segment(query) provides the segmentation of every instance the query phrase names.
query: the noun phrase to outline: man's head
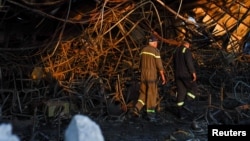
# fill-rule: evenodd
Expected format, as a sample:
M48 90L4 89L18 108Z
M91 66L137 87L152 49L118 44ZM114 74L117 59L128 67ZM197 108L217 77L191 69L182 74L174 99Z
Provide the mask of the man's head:
M149 45L155 47L157 47L158 39L157 37L153 36L152 35L149 39Z
M188 48L190 47L190 43L188 41L184 41L182 42L183 46L184 46Z

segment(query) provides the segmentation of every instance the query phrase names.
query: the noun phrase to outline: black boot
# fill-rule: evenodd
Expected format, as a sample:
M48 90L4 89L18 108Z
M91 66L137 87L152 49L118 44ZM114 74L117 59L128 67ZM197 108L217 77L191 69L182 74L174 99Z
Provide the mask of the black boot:
M187 118L188 117L184 108L183 107L183 106L179 107L178 108L178 118L181 120L183 120Z
M183 108L187 111L193 114L194 113L193 108L191 104L188 103L184 105Z
M140 117L140 113L138 109L135 107L131 109L128 111L128 117L130 118L132 118L137 117L135 118Z
M151 122L157 122L156 113L147 112L147 116L146 119Z

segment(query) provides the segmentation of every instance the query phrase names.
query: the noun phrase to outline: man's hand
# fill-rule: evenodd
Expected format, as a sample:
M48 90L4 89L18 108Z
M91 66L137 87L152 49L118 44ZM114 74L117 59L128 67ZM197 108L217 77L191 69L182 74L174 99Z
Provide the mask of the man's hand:
M165 78L164 71L160 71L162 81L162 85L166 84L166 79Z
M166 79L164 78L166 77L162 78L162 85L166 84Z
M193 73L193 81L196 81L197 78L196 73Z

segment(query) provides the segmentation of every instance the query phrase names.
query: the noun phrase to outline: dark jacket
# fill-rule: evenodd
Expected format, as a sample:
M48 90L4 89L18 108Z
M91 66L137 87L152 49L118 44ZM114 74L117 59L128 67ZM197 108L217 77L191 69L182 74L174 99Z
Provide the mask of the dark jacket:
M190 49L188 48L186 48L183 46L179 47L177 47L174 54L174 61L175 77L178 78L187 78L192 79L192 73L196 72L195 71L195 68L193 62L192 54Z

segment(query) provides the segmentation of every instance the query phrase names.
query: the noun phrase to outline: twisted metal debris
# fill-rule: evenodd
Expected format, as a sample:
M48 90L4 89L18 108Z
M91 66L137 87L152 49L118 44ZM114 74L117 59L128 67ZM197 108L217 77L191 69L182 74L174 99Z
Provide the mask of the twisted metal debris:
M180 40L186 39L192 41L194 56L197 61L198 74L202 95L208 98L212 95L220 99L222 105L225 97L234 99L241 104L235 109L242 119L250 117L244 113L248 107L249 99L249 53L248 49L249 37L249 1L202 1L191 3L179 3L169 0L168 2L143 0L137 2L126 0L100 1L87 10L76 2L62 0L49 3L31 3L25 0L21 1L4 0L1 11L5 17L1 19L2 29L11 30L7 35L4 31L5 38L1 41L0 55L1 105L1 118L26 117L43 120L59 120L64 117L69 117L71 114L81 112L97 118L104 119L111 117L122 118L138 93L139 67L139 52L152 32L162 40L160 47L168 80L168 85L160 87L161 102L166 102L169 94L174 93L172 61L172 53ZM205 117L207 122L219 122L213 114L206 115L212 110L208 110L206 114L200 116ZM215 106L220 111L225 111L231 122L236 122L223 107ZM208 99L208 107L213 107L213 100ZM45 11L43 6L52 6ZM13 12L12 7L17 7L18 10ZM31 27L25 27L26 23L30 23ZM22 26L12 29L19 24ZM59 8L54 6L60 3ZM13 23L17 20L18 24ZM10 22L13 26L8 25Z

